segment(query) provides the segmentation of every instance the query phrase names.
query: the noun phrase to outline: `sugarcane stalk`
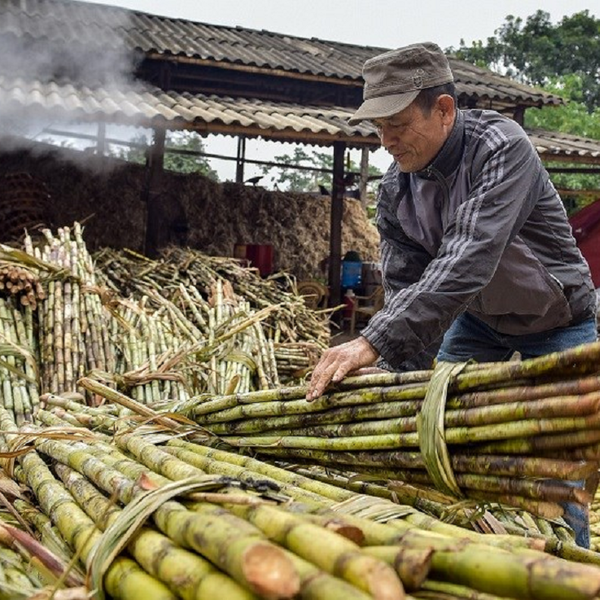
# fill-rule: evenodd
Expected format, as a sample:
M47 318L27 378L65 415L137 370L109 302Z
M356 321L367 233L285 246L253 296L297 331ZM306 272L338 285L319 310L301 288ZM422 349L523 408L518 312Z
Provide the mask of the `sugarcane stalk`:
M193 514L176 501L168 501L153 514L153 519L160 530L177 544L200 553L226 572L239 583L254 593L268 595L273 594L283 598L293 596L299 588L299 579L290 562L282 553L280 549L267 541L258 529L218 507L204 504L195 504ZM133 480L112 469L107 468L105 464L86 451L82 444L69 445L55 440L38 439L35 444L41 451L90 478L99 487L109 493L116 491L121 502L128 504L142 491ZM145 446L144 458L150 461L154 458L150 446Z
M347 581L366 592L374 598L381 599L404 598L403 588L395 572L385 563L361 552L356 544L340 535L306 521L295 515L268 505L248 506L236 505L229 508L234 512L258 527L271 539L283 545L297 555L328 572Z
M555 381L550 383L535 385L515 385L511 382L506 381L507 388L468 392L455 396L449 396L447 403L447 409L474 408L480 406L488 406L492 404L523 402L545 398L579 395L583 395L600 390L600 377L594 375L563 381Z
M170 539L148 527L143 527L128 546L130 553L145 570L168 586L174 594L186 600L210 600L218 595L237 600L248 600L257 596L243 588L214 567L211 563L199 556L176 546ZM114 522L121 511L107 499L83 476L64 465L58 464L56 468L57 473L74 498L101 530L105 530L110 524Z

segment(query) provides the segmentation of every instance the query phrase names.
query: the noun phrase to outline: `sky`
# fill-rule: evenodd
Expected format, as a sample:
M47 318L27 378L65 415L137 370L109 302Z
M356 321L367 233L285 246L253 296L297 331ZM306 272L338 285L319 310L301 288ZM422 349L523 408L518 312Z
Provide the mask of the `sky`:
M551 22L558 23L562 18L587 9L592 16L600 19L600 0L420 0L413 2L397 0L94 0L96 4L112 5L159 15L219 25L237 26L280 33L390 49L417 42L432 41L444 48L459 47L462 39L467 44L493 36L509 15L525 19L540 9L549 13ZM290 146L273 142L263 143L247 141L246 157L261 160L272 160L275 155L284 153ZM207 140L207 151L235 156L235 141L218 135L219 139ZM214 161L213 167L217 169L222 180L234 178L234 162ZM372 155L371 162L384 171L390 161L382 149ZM256 174L257 170L247 167L246 177ZM353 159L360 160L357 154Z

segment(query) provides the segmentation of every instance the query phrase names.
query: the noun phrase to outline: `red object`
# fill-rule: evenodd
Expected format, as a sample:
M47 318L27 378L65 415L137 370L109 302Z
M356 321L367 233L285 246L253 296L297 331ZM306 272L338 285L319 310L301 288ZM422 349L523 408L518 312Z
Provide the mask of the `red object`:
M354 299L354 295L346 294L344 298L343 318L347 319L351 319L354 311L354 306L355 302Z
M250 265L258 269L261 276L264 277L271 275L273 271L273 249L272 245L246 244L246 258L250 261Z
M590 268L594 285L596 288L600 288L600 198L593 203L585 207L576 213L569 219L578 245Z

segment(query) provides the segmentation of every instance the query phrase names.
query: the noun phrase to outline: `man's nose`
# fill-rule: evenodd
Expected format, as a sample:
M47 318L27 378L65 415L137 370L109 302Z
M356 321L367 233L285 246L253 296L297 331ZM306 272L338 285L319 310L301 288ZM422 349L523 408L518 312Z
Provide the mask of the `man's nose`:
M397 136L393 134L393 129L386 127L382 127L379 132L380 141L382 146L387 150L397 141Z

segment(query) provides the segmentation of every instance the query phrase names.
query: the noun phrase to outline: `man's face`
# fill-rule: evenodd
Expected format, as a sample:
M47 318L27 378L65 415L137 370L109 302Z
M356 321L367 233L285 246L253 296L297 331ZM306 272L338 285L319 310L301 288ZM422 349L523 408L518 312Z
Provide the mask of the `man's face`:
M378 119L373 121L378 130L382 145L393 157L400 167L400 171L408 173L422 170L435 158L448 136L454 121L453 101L448 97L452 110L450 116L444 101L440 102L441 96L429 114L424 113L414 102L402 111L388 118Z

